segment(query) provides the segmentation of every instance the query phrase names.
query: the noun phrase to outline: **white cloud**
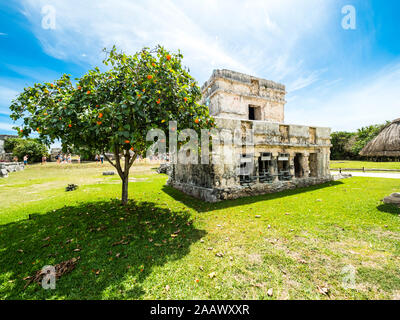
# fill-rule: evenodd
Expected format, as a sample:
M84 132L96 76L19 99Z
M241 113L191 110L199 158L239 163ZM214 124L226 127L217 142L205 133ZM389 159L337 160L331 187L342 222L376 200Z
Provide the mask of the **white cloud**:
M19 92L13 89L8 88L3 86L0 86L0 106L9 106L12 100L13 99L17 96Z
M400 98L399 94L400 82L400 63L385 67L378 72L371 75L360 82L344 88L339 85L339 81L327 83L330 88L331 93L327 96L323 88L318 88L310 94L310 98L297 99L288 103L286 110L286 122L291 123L305 123L322 126L327 126L331 127L335 130L346 130L353 131L363 126L374 124L383 123L387 120L393 120L400 117Z
M11 128L15 125L7 123L1 123L0 121L0 130L13 131L15 131Z
M361 126L398 117L398 90L400 83L398 65L372 74L361 83L355 76L350 80L345 69L358 59L357 53L371 46L370 35L360 35L353 47L349 47L348 36L340 27L340 4L332 0L327 1L309 0L300 1L284 0L254 0L250 1L236 0L150 0L144 1L122 0L116 2L112 0L83 1L79 0L54 0L50 3L56 8L56 30L44 30L41 26L41 7L48 4L49 0L22 0L23 6L21 11L32 24L32 29L47 53L57 58L83 64L99 65L103 57L101 48L115 45L131 54L144 46L153 46L159 43L173 50L181 49L185 58L184 62L200 82L207 80L214 68L226 68L285 83L288 91L286 114L287 122L330 126L336 129L353 130Z
M33 30L41 42L46 52L58 58L69 60L98 64L102 58L101 49L115 44L120 48L132 53L144 46L151 46L160 43L174 50L181 49L185 57L185 63L200 81L206 80L214 68L228 68L278 81L292 81L303 88L317 79L316 70L308 70L296 57L297 48L302 45L302 39L311 33L318 33L322 26L328 23L327 14L332 1L321 2L316 0L300 1L281 0L277 1L255 0L249 2L238 0L189 0L155 0L141 1L121 0L117 2L110 0L84 1L76 0L63 1L59 0L51 1L56 10L56 30L45 30L41 28L41 7L48 4L48 0L24 0L23 12L33 25Z

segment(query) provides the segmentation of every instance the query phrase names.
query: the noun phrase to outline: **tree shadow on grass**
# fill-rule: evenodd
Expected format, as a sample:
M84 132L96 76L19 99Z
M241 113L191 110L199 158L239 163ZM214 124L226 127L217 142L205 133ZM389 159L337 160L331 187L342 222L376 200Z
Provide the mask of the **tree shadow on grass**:
M167 185L163 186L162 190L176 200L197 211L198 212L205 212L215 210L225 209L237 206L252 204L260 201L271 200L280 198L304 193L340 185L344 183L340 181L332 181L327 183L312 186L308 187L298 188L279 192L260 195L253 196L249 196L232 200L225 200L220 202L214 203L209 203L199 199L195 198L184 193L172 187Z
M397 206L393 204L382 204L377 207L378 210L382 212L398 215L400 215L400 208Z
M190 252L190 246L205 235L205 231L196 229L187 213L172 211L166 208L157 207L155 203L149 202L136 203L132 201L125 207L115 200L109 201L85 203L75 206L68 206L42 214L32 215L31 219L19 221L0 226L0 299L7 299L125 299L140 299L147 292L142 283L152 274L154 268L182 258ZM57 280L55 290L45 290L34 282L24 289L26 282L23 278L33 275L47 265L54 265L75 257L80 257L74 270Z

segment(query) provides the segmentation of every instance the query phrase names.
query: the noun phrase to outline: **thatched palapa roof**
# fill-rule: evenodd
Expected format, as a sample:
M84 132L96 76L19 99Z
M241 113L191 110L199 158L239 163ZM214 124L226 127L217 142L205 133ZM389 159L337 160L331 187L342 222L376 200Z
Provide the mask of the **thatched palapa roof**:
M377 136L372 140L361 150L360 155L363 156L377 156L400 157L400 118L395 120L391 123L385 126Z

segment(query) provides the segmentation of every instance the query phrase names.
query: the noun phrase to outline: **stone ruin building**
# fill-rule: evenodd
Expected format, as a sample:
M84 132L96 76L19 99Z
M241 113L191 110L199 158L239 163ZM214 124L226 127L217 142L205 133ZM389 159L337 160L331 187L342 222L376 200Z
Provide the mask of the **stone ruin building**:
M214 160L208 164L174 164L169 173L168 185L180 190L185 193L209 202L214 202L246 196L277 192L285 190L325 183L332 180L329 167L330 155L330 128L284 124L285 86L281 84L228 70L214 70L212 76L202 87L203 98L202 102L209 107L210 113L215 119L216 125L222 137L224 131L230 132L236 130L242 133L243 138L247 132L251 132L252 141L242 139L243 143L221 145L210 153ZM229 165L224 159L227 155L233 159ZM251 169L245 171L246 166Z
M12 155L11 153L6 153L4 148L5 142L5 140L11 138L15 138L19 136L13 135L0 135L0 161L3 162L7 161L11 161Z
M19 136L11 135L0 135L0 178L8 177L8 173L13 172L19 171L24 169L24 166L22 162L12 162L12 154L10 153L6 153L4 148L5 142L6 139L18 137Z

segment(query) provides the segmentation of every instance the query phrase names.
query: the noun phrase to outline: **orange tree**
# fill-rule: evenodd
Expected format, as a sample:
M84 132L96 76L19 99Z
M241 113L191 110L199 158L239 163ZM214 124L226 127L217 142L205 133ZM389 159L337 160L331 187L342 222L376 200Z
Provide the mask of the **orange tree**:
M51 83L38 83L25 89L12 103L10 108L12 112L11 117L14 121L22 120L22 126L16 128L21 136L27 136L36 131L40 139L49 144L59 139L64 146L70 146L76 150L80 149L103 153L108 161L115 167L122 181L122 202L126 205L128 197L129 170L138 155L144 155L151 142L146 141L147 131L156 128L168 133L168 121L173 120L178 122L177 132L187 128L198 130L213 126L213 120L209 117L208 108L197 103L201 95L201 91L187 69L182 66L182 54L170 53L160 45L153 49L145 48L133 55L128 55L113 48L107 55L103 62L107 67L107 71L101 71L97 67L89 71L74 84L69 75L64 75L58 80ZM115 155L113 160L106 156L106 152L111 152Z

